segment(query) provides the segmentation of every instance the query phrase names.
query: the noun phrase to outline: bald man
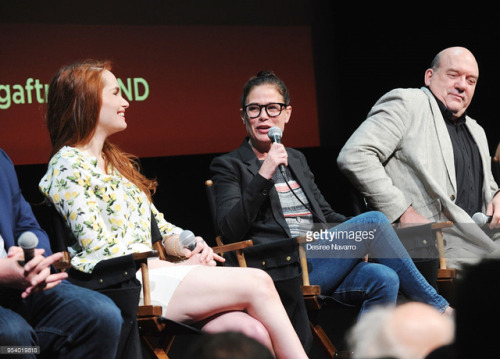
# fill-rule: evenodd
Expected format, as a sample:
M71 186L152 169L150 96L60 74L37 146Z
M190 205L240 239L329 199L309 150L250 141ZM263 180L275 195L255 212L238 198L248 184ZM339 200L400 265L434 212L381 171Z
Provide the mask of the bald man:
M480 211L492 217L491 228L500 224L500 197L491 170L491 160L487 139L483 128L474 120L468 116L466 111L472 101L479 75L476 59L470 51L462 47L453 47L442 50L434 59L424 75L425 87L418 89L395 89L386 94L373 106L366 119L353 134L341 151L337 160L340 169L364 196L372 208L383 212L391 221L406 224L418 224L439 221L454 221L454 228L445 231L445 255L451 267L459 267L465 263L472 263L489 254L499 252L500 242L496 242L497 236L488 235L472 219L473 214Z
M436 349L452 343L454 338L454 323L449 315L444 315L429 305L416 302L411 302L395 307L378 307L366 313L353 327L349 333L348 338L350 348L353 353L353 359L360 358L373 358L392 357L400 359L422 359Z

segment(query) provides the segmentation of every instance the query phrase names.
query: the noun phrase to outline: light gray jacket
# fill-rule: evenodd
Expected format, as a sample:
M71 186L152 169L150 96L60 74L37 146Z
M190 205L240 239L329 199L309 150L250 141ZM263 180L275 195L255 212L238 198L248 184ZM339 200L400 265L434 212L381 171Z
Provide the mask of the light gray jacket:
M384 213L391 222L396 221L411 204L418 213L433 221L451 220L456 225L445 236L447 242L446 256L457 263L472 262L500 247L474 223L469 215L455 204L457 192L453 148L447 128L437 102L431 92L426 88L419 89L395 89L386 94L373 106L366 119L353 134L342 149L337 160L340 169L363 195L373 208ZM466 125L479 148L484 173L483 190L483 211L498 189L491 171L491 159L484 129L474 120L467 116Z

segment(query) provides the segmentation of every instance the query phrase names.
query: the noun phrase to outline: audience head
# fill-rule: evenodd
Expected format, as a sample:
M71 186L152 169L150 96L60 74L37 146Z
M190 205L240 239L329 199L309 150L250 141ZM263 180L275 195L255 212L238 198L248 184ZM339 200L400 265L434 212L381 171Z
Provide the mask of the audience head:
M437 54L431 64L431 68L427 69L425 73L425 84L432 92L452 113L455 119L462 116L470 104L474 94L479 74L478 65L475 58L471 52L465 48L461 47L452 47L443 50Z
M241 117L245 125L253 147L261 152L267 152L271 146L271 142L267 135L269 128L274 127L278 127L283 131L290 118L292 109L290 105L290 97L286 86L283 81L270 71L261 71L255 76L249 79L243 89L243 94L241 98Z
M384 358L413 359L422 359L432 351L439 347L449 344L453 341L454 325L450 317L441 313L429 305L416 302L411 302L395 307L381 307L375 308L365 314L353 327L347 336L354 358Z
M209 334L205 334L191 349L187 358L198 359L272 359L274 358L271 352L263 345L257 341L241 333L233 332L223 332L225 333Z

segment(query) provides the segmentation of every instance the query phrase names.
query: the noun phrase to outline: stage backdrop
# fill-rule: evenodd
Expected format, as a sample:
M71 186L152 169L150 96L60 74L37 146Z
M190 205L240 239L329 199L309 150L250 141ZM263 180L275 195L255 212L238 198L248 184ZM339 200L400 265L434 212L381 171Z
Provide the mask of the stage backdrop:
M47 163L50 150L50 143L44 121L46 90L51 79L60 66L86 58L109 59L114 63L113 71L121 83L123 96L131 103L126 115L128 126L126 131L113 136L112 140L125 150L141 157L149 157L224 152L238 147L246 133L238 112L242 87L249 77L264 69L272 70L285 81L291 94L293 111L290 125L285 131L283 142L292 147L319 146L319 137L310 27L206 26L92 26L70 25L24 25L0 24L0 147L6 150L16 164Z

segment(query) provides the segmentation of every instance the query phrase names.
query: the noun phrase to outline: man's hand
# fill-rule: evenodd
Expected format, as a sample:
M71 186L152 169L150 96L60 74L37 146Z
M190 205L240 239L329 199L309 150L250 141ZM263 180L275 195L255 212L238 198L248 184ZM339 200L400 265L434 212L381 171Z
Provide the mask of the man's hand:
M490 229L499 228L500 226L500 192L498 192L493 198L487 206L486 215L492 217L490 224L489 222L489 227Z
M35 257L23 266L17 262L24 259L24 254L21 248L17 247L10 247L7 258L1 260L2 262L1 267L4 269L0 275L0 283L5 286L24 290L20 297L24 298L28 297L31 293L52 288L58 285L63 279L67 278L67 273L61 273L51 274L50 270L50 266L62 258L62 253L56 253L46 257L43 256L44 250L40 249L35 250Z
M426 218L420 214L410 205L402 215L401 214L400 221L402 227L406 227L414 225L420 225L430 223L430 221Z

